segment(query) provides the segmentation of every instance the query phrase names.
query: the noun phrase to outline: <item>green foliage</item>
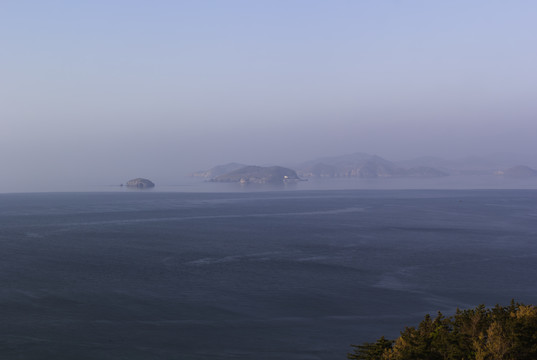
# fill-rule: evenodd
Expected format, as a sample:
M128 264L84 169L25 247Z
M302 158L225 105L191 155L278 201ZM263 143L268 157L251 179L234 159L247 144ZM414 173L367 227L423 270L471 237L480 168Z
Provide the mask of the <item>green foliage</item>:
M434 318L427 314L417 328L408 326L394 342L383 337L373 343L365 343L361 345L351 345L354 352L347 354L347 359L366 360L533 360L537 359L537 307L530 305L526 306L512 301L510 305L505 307L497 305L489 310L482 305L470 310L458 310L454 316L447 318L440 313Z
M388 350L392 348L394 341L388 340L383 336L374 343L365 343L362 345L350 345L354 348L354 352L347 355L347 359L356 360L373 360L380 359L383 354Z

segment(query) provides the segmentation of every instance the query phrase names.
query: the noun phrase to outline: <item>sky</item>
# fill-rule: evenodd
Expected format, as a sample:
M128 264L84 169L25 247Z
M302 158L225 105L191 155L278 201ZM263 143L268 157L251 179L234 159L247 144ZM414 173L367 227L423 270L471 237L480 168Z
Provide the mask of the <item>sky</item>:
M376 154L395 161L427 155L452 158L501 152L536 154L537 123L537 1L457 0L453 1L313 0L168 0L112 0L48 1L2 0L0 10L0 192L14 185L54 182L80 182L112 185L140 176L170 183L190 172L233 161L251 164L284 164L321 157L358 152Z

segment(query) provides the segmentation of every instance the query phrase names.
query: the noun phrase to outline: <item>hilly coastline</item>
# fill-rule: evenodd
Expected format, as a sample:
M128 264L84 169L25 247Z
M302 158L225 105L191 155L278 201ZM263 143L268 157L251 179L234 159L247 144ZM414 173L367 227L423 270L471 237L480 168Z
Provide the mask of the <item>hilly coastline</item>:
M449 174L445 172L429 166L421 166L406 168L398 166L394 163L378 156L364 153L357 153L346 155L319 159L296 165L297 172L300 176L308 178L378 178L401 177L439 177L448 176Z
M386 178L427 179L441 178L451 176L491 176L511 178L528 178L537 177L537 170L524 165L516 165L517 158L502 155L483 157L469 157L453 160L449 160L433 157L423 157L405 161L391 161L376 155L358 152L351 154L321 158L291 165L286 167L278 166L261 166L245 165L235 162L216 166L210 169L193 173L189 176L200 178L213 182L228 182L264 184L270 184L311 179L338 179L342 178L353 179L381 179Z
M522 165L518 165L504 170L497 173L498 175L502 175L507 177L516 178L524 178L537 177L537 170L531 168L527 166Z

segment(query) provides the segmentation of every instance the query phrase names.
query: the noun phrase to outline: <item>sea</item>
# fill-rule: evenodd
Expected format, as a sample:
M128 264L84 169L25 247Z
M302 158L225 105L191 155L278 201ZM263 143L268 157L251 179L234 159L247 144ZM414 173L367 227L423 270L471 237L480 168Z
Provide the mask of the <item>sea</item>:
M295 190L279 189L260 191L188 192L179 188L172 191L121 191L0 193L0 359L198 359L297 359L345 359L351 345L375 340L382 336L393 339L407 326L416 326L426 313L453 315L457 308L465 309L479 305L509 304L511 300L537 305L537 189L426 190L406 189Z

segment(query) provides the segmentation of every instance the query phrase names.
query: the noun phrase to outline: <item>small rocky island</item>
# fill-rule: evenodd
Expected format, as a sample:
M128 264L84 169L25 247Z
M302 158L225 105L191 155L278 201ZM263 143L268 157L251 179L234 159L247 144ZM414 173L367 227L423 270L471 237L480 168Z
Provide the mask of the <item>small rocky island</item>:
M215 182L237 182L243 184L279 184L300 181L300 179L295 171L291 169L278 166L265 167L257 166L246 166L239 169L212 178L210 181Z
M127 187L143 189L151 188L155 187L155 184L151 181L147 179L141 178L138 178L127 181L126 185Z

